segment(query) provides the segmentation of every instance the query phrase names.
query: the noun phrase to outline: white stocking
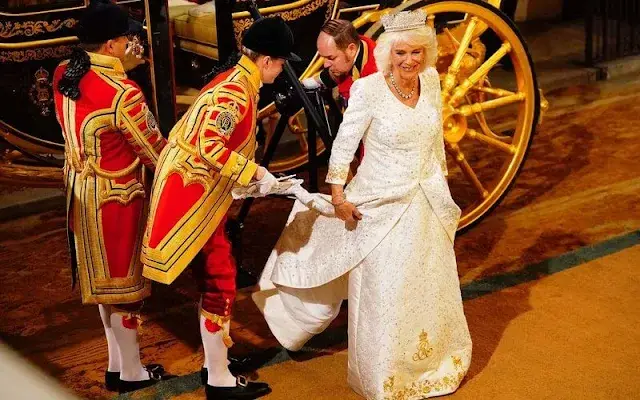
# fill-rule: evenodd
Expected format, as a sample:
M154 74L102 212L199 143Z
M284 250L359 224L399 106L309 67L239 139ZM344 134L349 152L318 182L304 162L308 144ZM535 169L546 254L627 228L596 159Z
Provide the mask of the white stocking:
M198 305L198 317L199 319L202 314L202 305L203 299L201 295ZM206 368L207 368L207 352L206 352L203 347L204 357L203 367Z
M101 318L105 331L108 349L108 365L107 372L120 372L120 351L115 337L111 325L110 317L111 313L111 306L107 305L99 304L99 310Z
M143 367L140 360L138 337L138 333L136 328L128 328L123 325L123 316L128 316L127 312L113 312L110 317L112 329L120 350L120 362L121 370L120 379L126 381L140 381L150 379L148 372Z
M213 333L208 330L205 324L207 320L205 316L200 314L200 328L204 350L205 352L206 366L208 370L208 384L212 386L225 387L232 387L236 386L236 378L230 372L228 368L228 349L223 340L223 335L228 334L230 322L223 323L223 328Z

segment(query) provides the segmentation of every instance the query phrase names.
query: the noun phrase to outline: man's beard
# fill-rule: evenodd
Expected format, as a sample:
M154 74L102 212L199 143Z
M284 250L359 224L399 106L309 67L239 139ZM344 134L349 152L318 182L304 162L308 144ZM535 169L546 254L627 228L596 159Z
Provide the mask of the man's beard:
M345 54L345 57L347 61L347 64L351 66L349 68L348 70L344 72L340 72L332 71L332 74L336 80L337 81L341 81L347 78L350 74L353 69L353 68L355 61L355 57L353 58L349 58L349 56Z

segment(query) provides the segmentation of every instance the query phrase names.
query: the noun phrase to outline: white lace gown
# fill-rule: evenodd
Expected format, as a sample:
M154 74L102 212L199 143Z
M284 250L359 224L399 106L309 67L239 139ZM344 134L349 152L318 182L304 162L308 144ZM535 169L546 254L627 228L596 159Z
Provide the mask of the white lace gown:
M350 102L332 149L327 182L338 184L345 183L349 166L360 140L365 140L365 155L356 175L345 190L346 198L356 206L364 216L357 224L349 225L327 212L330 197L322 195L315 196L315 205L296 201L286 226L264 269L254 300L263 313L273 333L283 346L291 350L299 350L308 339L324 330L337 315L343 299L349 298L348 382L355 391L368 399L419 399L451 393L457 389L470 365L472 344L463 310L453 244L460 210L451 198L446 179L439 78L434 68L428 68L420 77L420 97L414 109L404 105L390 91L382 74L378 73L357 80L352 87Z

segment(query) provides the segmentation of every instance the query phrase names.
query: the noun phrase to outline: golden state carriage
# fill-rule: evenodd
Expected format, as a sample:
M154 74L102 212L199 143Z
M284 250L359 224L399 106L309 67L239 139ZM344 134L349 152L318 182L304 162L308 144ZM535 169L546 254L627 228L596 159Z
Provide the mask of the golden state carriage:
M436 29L439 48L437 68L441 75L445 140L450 173L449 181L454 198L464 212L458 229L467 228L489 213L505 196L522 167L544 104L538 89L532 61L524 41L513 22L499 10L501 0L423 0L397 1L355 0L358 4L339 3L335 0L264 0L257 3L263 16L281 15L296 33L296 51L304 60L293 68L301 80L320 71L322 63L315 51L315 39L323 23L332 18L351 19L360 32L375 39L383 32L379 17L387 13L422 8L428 13L427 23ZM77 41L72 30L90 0L9 0L0 5L0 95L3 105L0 109L0 151L0 182L34 186L62 186L61 168L64 148L61 133L53 114L51 76L58 62L68 56ZM141 83L147 97L154 106L162 130L167 133L178 116L193 100L207 72L232 52L243 32L253 21L245 2L225 0L194 1L184 0L122 0L117 2L146 24L148 64L131 72L133 78ZM309 146L304 111L300 110L285 121L288 127L286 137L277 148L269 168L276 172L288 172L306 166ZM272 101L274 93L266 92L259 117L266 122L275 121L281 116ZM270 142L274 124L264 123L264 147ZM323 142L318 140L315 147L318 154L325 152Z

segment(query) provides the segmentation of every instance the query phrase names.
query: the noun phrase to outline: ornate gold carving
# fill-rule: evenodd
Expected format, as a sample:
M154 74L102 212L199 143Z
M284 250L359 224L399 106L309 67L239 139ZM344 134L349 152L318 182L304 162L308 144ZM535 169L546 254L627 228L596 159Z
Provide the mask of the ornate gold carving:
M327 3L327 8L325 14L325 21L327 21L332 18L333 15L335 10L336 9L335 4L337 0L329 0Z
M309 15L321 7L326 4L328 9L326 14L330 16L332 12L332 7L334 0L315 0L301 7L281 12L277 12L273 15L277 15L281 17L286 21L293 21L305 16ZM253 18L243 18L238 20L234 21L234 32L237 43L241 43L241 38L242 34L253 22Z
M253 22L253 18L243 18L233 22L235 39L236 39L236 43L240 46L242 37L242 33L250 26L251 26Z
M310 3L302 7L287 11L283 12L284 13L278 14L286 21L290 21L299 19L300 17L307 16L321 7L326 4L328 5L330 1L324 0L315 0Z
M0 23L0 38L9 38L20 35L29 37L47 33L51 33L64 28L72 28L77 24L78 20L71 18L63 20L57 19L50 22L46 21L37 21L11 22Z
M73 46L58 46L60 47L46 48L40 48L24 50L10 51L0 51L0 62L18 62L35 61L58 58L64 58L70 55L73 49Z

